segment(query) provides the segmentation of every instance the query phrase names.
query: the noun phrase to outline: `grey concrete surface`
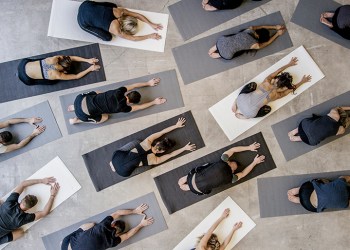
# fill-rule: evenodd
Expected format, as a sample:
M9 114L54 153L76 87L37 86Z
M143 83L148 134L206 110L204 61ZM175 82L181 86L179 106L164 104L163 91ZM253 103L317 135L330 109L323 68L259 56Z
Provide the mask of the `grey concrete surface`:
M119 123L74 135L68 135L65 127L58 96L68 93L106 84L106 82L9 102L0 105L0 117L6 116L48 99L63 134L63 138L1 163L0 196L4 195L22 180L28 177L58 154L83 187L80 191L56 209L46 218L31 228L23 238L11 244L7 249L45 249L40 237L81 220L155 190L169 229L124 249L171 249L176 245L221 202L228 196L232 197L258 225L234 249L349 249L350 211L260 219L256 179L250 180L169 216L161 200L152 177L156 176L225 146L230 143L209 112L208 108L247 81L261 72L293 50L292 48L284 51L210 77L185 87L179 74L180 87L184 98L185 108L166 112ZM264 134L278 168L267 173L263 177L343 170L349 169L349 136L344 137L291 161L286 162L271 129L271 125L296 113L350 90L349 79L350 51L289 21L299 0L272 0L271 2L189 40L192 41L280 10L284 18L295 48L303 44L324 73L326 77L290 103L277 111L270 117L240 136L237 141L260 131ZM98 193L94 189L80 155L118 139L176 115L191 108L207 146L193 153L174 160L159 167ZM86 44L81 42L46 37L51 7L51 0L0 0L0 62ZM108 83L134 78L147 74L177 68L170 49L184 43L170 16L165 52L159 53L101 45L101 47ZM177 0L123 0L116 3L126 7L168 13L167 7ZM350 2L347 0L341 0L342 5Z

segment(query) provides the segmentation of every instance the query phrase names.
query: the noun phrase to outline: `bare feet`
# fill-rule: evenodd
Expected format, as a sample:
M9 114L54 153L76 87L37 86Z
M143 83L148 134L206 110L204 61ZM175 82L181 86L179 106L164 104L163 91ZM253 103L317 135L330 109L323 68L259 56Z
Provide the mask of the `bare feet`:
M300 203L300 199L297 195L299 194L299 191L300 187L296 187L298 188L295 188L288 190L287 195L288 196L288 200L294 203L298 203L298 204Z
M180 178L178 182L178 184L181 190L182 189L184 191L188 191L190 190L188 185L187 182L187 176L184 176Z
M115 172L116 172L116 171L111 161L109 164L111 168L112 171Z
M293 130L288 133L288 138L289 136L290 141L296 142L298 141L302 141L300 137L301 136L296 136L297 133L298 135L298 128L297 128Z
M293 188L289 190L288 190L287 194L290 195L294 195L294 196L299 194L299 191L300 187L296 187L298 188Z
M76 117L75 118L69 119L69 123L72 125L80 123L82 123L82 121Z
M67 109L68 112L72 112L75 111L74 105L69 105Z

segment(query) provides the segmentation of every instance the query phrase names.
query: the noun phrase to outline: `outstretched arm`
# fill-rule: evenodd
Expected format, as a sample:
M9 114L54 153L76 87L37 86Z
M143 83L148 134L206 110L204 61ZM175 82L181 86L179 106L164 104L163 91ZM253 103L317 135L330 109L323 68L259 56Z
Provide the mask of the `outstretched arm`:
M239 180L243 178L251 172L254 168L254 167L262 162L264 162L265 157L264 155L258 156L260 155L256 155L256 156L251 164L245 168L242 172L237 173L236 176L239 178L236 180Z
M195 144L190 144L190 141L188 144L183 147L179 149L175 150L172 152L168 154L163 155L160 157L154 156L154 161L151 161L150 164L155 165L161 164L162 163L180 154L185 151L194 151L196 148Z
M344 110L345 111L350 110L350 106L340 106L342 107L338 107Z
M74 80L79 79L83 77L89 73L93 71L97 71L101 68L100 67L99 65L95 65L93 64L88 68L83 71L80 72L76 74L66 74L63 72L56 72L52 74L52 79L55 80Z
M132 16L138 19L143 22L147 23L149 25L154 29L156 30L160 30L164 28L163 27L161 24L155 24L153 23L143 15L139 13L133 12L129 10L125 9L123 9L123 12L125 15Z
M159 97L150 102L141 104L135 104L131 106L131 111L129 112L132 112L145 109L150 107L154 105L158 105L162 104L166 102L166 99L162 97Z
M242 224L242 222L238 222L234 224L234 226L227 237L225 239L223 243L220 247L220 250L225 250L225 249L231 240L234 233L236 231L240 228L241 228Z
M276 90L275 95L271 96L270 101L273 101L284 97L291 93L301 86L303 84L311 81L312 78L309 74L308 76L304 75L301 81L293 86L295 86L295 88L293 89L288 89L281 91L277 91Z
M283 66L274 72L272 73L267 77L266 77L265 81L268 81L269 82L281 72L288 68L289 67L296 65L298 61L297 57L292 57L291 61L287 64Z
M89 59L77 56L70 56L70 57L72 61L81 62L85 62L90 64L94 64L98 62L99 60L96 58L89 58Z
M53 177L48 177L46 178L40 179L36 179L26 180L20 183L14 190L15 193L21 194L24 190L27 187L38 184L48 184L53 183L57 180Z
M58 183L53 184L51 187L50 193L51 193L50 197L43 210L35 213L35 221L40 219L44 217L49 214L53 204L55 198L58 192L60 187Z
M153 134L146 138L149 144L152 144L154 140L155 140L167 133L168 133L178 128L181 128L185 126L186 119L184 117L180 117L182 118L179 118L176 124L164 129L159 132Z
M42 122L42 118L38 117L34 117L30 118L13 118L3 122L0 122L0 129L3 128L10 127L8 126L16 124L21 123L28 123L32 125L36 124L34 123L38 123Z
M149 87L157 86L159 84L160 80L160 78L153 78L147 82L136 83L129 85L123 86L128 90L126 91L130 91L136 88Z
M130 230L126 233L123 234L119 236L121 238L121 242L122 242L128 239L133 236L142 228L149 225L153 224L154 220L152 217L146 219L146 214L144 217L138 225Z
M148 205L146 204L141 204L140 206L134 209L130 209L118 210L110 215L113 217L114 221L115 220L121 216L123 216L133 214L143 214L143 213L147 208L148 210Z
M260 144L256 142L254 142L254 143L248 146L242 146L234 147L228 150L223 153L224 154L228 155L230 157L235 153L241 152L244 151L257 151L257 150L260 146Z
M258 29L262 29L277 30L283 29L286 27L283 25L263 25L261 26L250 26L249 29L254 30L254 31Z

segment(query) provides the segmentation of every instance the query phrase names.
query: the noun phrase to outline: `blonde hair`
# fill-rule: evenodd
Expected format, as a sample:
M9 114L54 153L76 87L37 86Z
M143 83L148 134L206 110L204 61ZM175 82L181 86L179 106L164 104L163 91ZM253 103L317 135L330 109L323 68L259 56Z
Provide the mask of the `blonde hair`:
M212 234L209 239L207 243L207 249L215 250L219 250L220 249L220 245L221 245L216 234ZM202 236L198 237L197 245L198 245L200 241L204 236L204 233Z
M350 119L348 113L340 107L338 107L337 110L339 114L340 118L340 120L339 121L344 128L348 128L350 125Z
M138 22L136 18L131 16L123 16L120 21L121 25L121 31L129 35L135 35L137 31Z

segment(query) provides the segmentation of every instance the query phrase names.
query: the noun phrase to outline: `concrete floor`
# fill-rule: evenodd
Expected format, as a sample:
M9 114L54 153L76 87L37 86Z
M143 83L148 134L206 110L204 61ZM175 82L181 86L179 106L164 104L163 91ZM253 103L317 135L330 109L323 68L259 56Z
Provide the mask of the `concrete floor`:
M105 82L28 98L1 104L0 116L1 118L48 99L63 134L63 138L1 163L0 196L4 195L22 180L27 178L57 155L64 161L81 185L82 189L56 209L46 218L32 227L25 237L11 244L7 249L45 249L40 237L117 205L154 191L158 199L169 229L126 248L127 249L172 249L179 242L220 203L228 196L232 197L257 225L234 249L349 249L350 212L346 211L319 214L281 217L260 219L256 179L251 180L180 211L170 216L162 202L152 178L222 147L230 143L209 112L208 108L247 81L263 71L300 45L304 45L326 76L325 78L256 126L240 136L237 141L262 130L278 168L263 175L265 177L331 171L349 169L348 136L344 137L291 161L286 162L271 129L271 125L296 113L350 90L348 79L350 64L350 51L342 47L294 24L289 22L299 0L273 0L266 4L194 38L194 40L280 10L285 19L294 47L262 59L185 86L178 75L185 104L184 108L140 118L136 122L132 120L72 135L67 134L58 97L68 93L106 84ZM152 170L97 193L92 184L80 155L181 113L187 110L192 111L207 146L186 156L172 161ZM51 7L51 0L0 0L1 15L0 61L3 62L15 59L78 46L86 44L81 42L46 37ZM159 53L101 45L101 50L107 78L109 83L176 68L171 49L184 43L170 15L165 52ZM158 12L169 13L167 7L177 0L124 0L116 2L122 6ZM350 2L347 0L341 0L342 5Z

